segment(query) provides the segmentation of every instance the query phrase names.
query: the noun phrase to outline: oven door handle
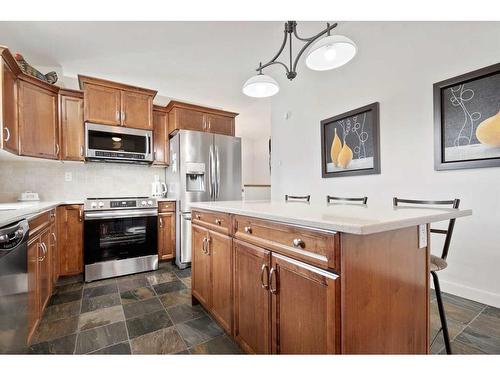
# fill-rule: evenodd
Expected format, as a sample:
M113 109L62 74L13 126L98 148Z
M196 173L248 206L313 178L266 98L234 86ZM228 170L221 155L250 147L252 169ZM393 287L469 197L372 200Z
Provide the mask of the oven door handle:
M141 209L139 210L132 210L122 211L118 210L114 211L89 212L85 212L84 216L85 220L96 220L107 219L124 218L143 217L158 216L157 209Z

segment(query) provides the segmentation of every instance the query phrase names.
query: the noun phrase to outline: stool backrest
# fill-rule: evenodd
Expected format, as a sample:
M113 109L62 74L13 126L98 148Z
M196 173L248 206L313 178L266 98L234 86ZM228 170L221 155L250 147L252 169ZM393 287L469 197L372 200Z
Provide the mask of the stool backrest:
M295 201L310 202L310 195L296 196L298 195L285 195L285 202L291 201Z
M395 197L393 199L393 205L397 206L401 203L412 205L444 205L453 206L450 208L459 209L460 199L447 200L441 201L418 200L408 199L402 199ZM447 230L439 229L430 229L431 233L441 234L446 236L441 257L442 259L446 259L448 254L449 249L455 223L455 219L450 219Z
M336 201L339 202L358 202L362 204L367 204L368 197L339 197L327 195L326 197L327 203L331 203Z

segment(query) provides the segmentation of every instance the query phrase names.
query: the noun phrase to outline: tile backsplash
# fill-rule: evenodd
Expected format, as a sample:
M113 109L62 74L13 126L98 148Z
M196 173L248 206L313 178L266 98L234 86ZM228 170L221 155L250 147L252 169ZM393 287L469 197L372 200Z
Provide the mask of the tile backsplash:
M151 184L154 179L154 175L159 175L162 182L165 178L165 169L141 165L91 162L89 163L46 161L20 160L0 160L0 202L14 202L22 191L38 191L41 201L63 200L82 200L88 197L129 196L151 196Z

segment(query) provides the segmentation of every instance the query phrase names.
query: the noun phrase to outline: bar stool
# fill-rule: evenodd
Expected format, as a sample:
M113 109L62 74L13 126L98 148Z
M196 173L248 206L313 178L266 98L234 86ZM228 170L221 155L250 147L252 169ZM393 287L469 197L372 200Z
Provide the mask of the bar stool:
M441 331L442 329L447 354L452 354L448 329L438 276L437 272L447 268L447 264L446 260L448 253L452 235L455 223L455 219L450 219L447 230L437 229L430 229L431 233L446 235L441 257L430 254L430 272L433 279L441 324ZM459 209L460 199L440 201L415 200L407 199L402 199L395 197L393 199L393 205L396 206L400 203L420 205L450 205L455 209Z
M368 197L339 197L327 195L326 197L327 203L332 203L332 201L341 202L359 202L362 204L367 204Z
M285 202L293 201L306 202L310 202L310 195L296 196L298 195L285 195Z

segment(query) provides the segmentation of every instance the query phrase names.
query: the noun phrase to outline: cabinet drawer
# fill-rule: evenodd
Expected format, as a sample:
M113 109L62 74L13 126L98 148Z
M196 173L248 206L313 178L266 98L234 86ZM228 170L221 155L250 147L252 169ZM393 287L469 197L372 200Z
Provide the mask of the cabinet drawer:
M30 238L33 238L52 221L51 217L51 213L55 210L51 210L46 212L45 212L36 216L28 221L30 233ZM55 214L54 217L55 219Z
M335 269L338 273L340 264L338 260L340 252L340 242L338 233L330 231L315 230L303 227L278 223L271 221L258 219L242 216L234 216L234 237L239 239L305 262L323 268Z
M230 218L229 214L211 211L192 210L192 222L218 232L230 235Z
M175 212L176 207L176 203L172 201L165 201L163 202L158 202L158 210L160 213L165 212Z

